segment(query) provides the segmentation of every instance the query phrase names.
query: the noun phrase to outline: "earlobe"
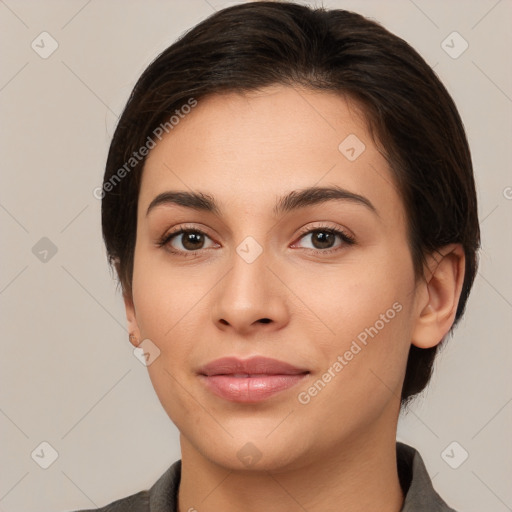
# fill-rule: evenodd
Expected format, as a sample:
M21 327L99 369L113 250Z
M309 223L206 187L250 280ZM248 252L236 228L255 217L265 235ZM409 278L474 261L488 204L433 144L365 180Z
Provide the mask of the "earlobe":
M420 348L430 348L438 345L449 331L454 321L465 275L465 255L461 244L450 244L438 250L428 258L426 282L422 283L428 293L428 303L418 304L418 311L411 339L412 344Z
M128 325L129 339L133 346L137 347L140 342L140 332L136 318L135 308L134 306L132 297L128 297L127 295L123 294L124 301L127 320Z

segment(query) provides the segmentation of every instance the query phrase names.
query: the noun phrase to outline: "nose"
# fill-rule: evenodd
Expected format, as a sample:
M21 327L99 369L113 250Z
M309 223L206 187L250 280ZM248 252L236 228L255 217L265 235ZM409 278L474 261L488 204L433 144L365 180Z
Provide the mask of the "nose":
M226 331L232 331L239 336L248 335L262 330L269 332L282 328L289 320L288 289L278 277L279 273L275 263L265 250L254 261L248 262L234 250L230 260L230 268L214 289L212 296L212 320L219 329Z

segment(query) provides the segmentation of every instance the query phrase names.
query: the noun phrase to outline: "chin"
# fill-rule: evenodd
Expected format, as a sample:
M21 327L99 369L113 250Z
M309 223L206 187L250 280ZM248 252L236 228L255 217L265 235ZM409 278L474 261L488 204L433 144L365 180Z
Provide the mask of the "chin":
M272 434L258 434L251 437L246 433L232 438L226 435L222 440L215 445L204 443L204 437L196 446L199 452L213 463L228 470L236 472L274 472L278 473L300 468L306 465L311 459L308 453L300 452L296 437L288 434L285 438L273 438Z

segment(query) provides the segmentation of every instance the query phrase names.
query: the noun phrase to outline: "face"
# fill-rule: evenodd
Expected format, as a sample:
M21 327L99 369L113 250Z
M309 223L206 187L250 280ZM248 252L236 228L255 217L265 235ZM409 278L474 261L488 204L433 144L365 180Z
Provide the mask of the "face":
M388 164L373 142L357 105L339 95L281 86L275 86L243 95L232 93L204 98L152 149L145 164L139 198L133 281L133 300L126 303L130 329L140 340L149 339L160 352L147 369L162 406L181 432L183 443L209 460L228 468L242 468L250 455L260 468L276 470L302 466L349 443L366 442L378 436L395 436L400 393L419 300L406 233L406 214ZM265 362L244 366L252 357L266 357L291 365L292 369ZM214 366L204 370L206 365L226 356L236 358L239 364ZM201 194L209 200L196 203L175 192Z

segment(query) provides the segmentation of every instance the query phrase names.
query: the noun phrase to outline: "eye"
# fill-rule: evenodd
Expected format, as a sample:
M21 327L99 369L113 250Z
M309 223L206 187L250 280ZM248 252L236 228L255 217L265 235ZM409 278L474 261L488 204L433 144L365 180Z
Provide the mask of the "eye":
M201 250L213 247L218 246L205 232L197 228L188 227L180 225L177 229L164 235L157 243L157 247L164 247L172 253L186 257L197 255ZM345 246L355 245L355 240L352 236L341 230L333 227L325 226L320 226L313 229L304 230L301 234L299 240L309 240L311 247L303 247L319 254L327 254L340 250ZM335 244L337 239L341 240L337 247ZM292 247L297 246L294 243Z
M326 226L320 226L313 229L310 229L302 233L300 239L309 240L311 247L307 247L305 248L310 249L317 253L330 253L341 249L346 245L351 245L355 244L355 239L340 229ZM337 238L341 240L341 242L338 247L334 246Z
M183 256L194 255L198 251L216 245L205 232L196 228L187 228L183 226L179 226L177 230L167 234L156 244L160 247L165 246L170 252L185 255ZM211 242L210 246L206 245L207 239Z

